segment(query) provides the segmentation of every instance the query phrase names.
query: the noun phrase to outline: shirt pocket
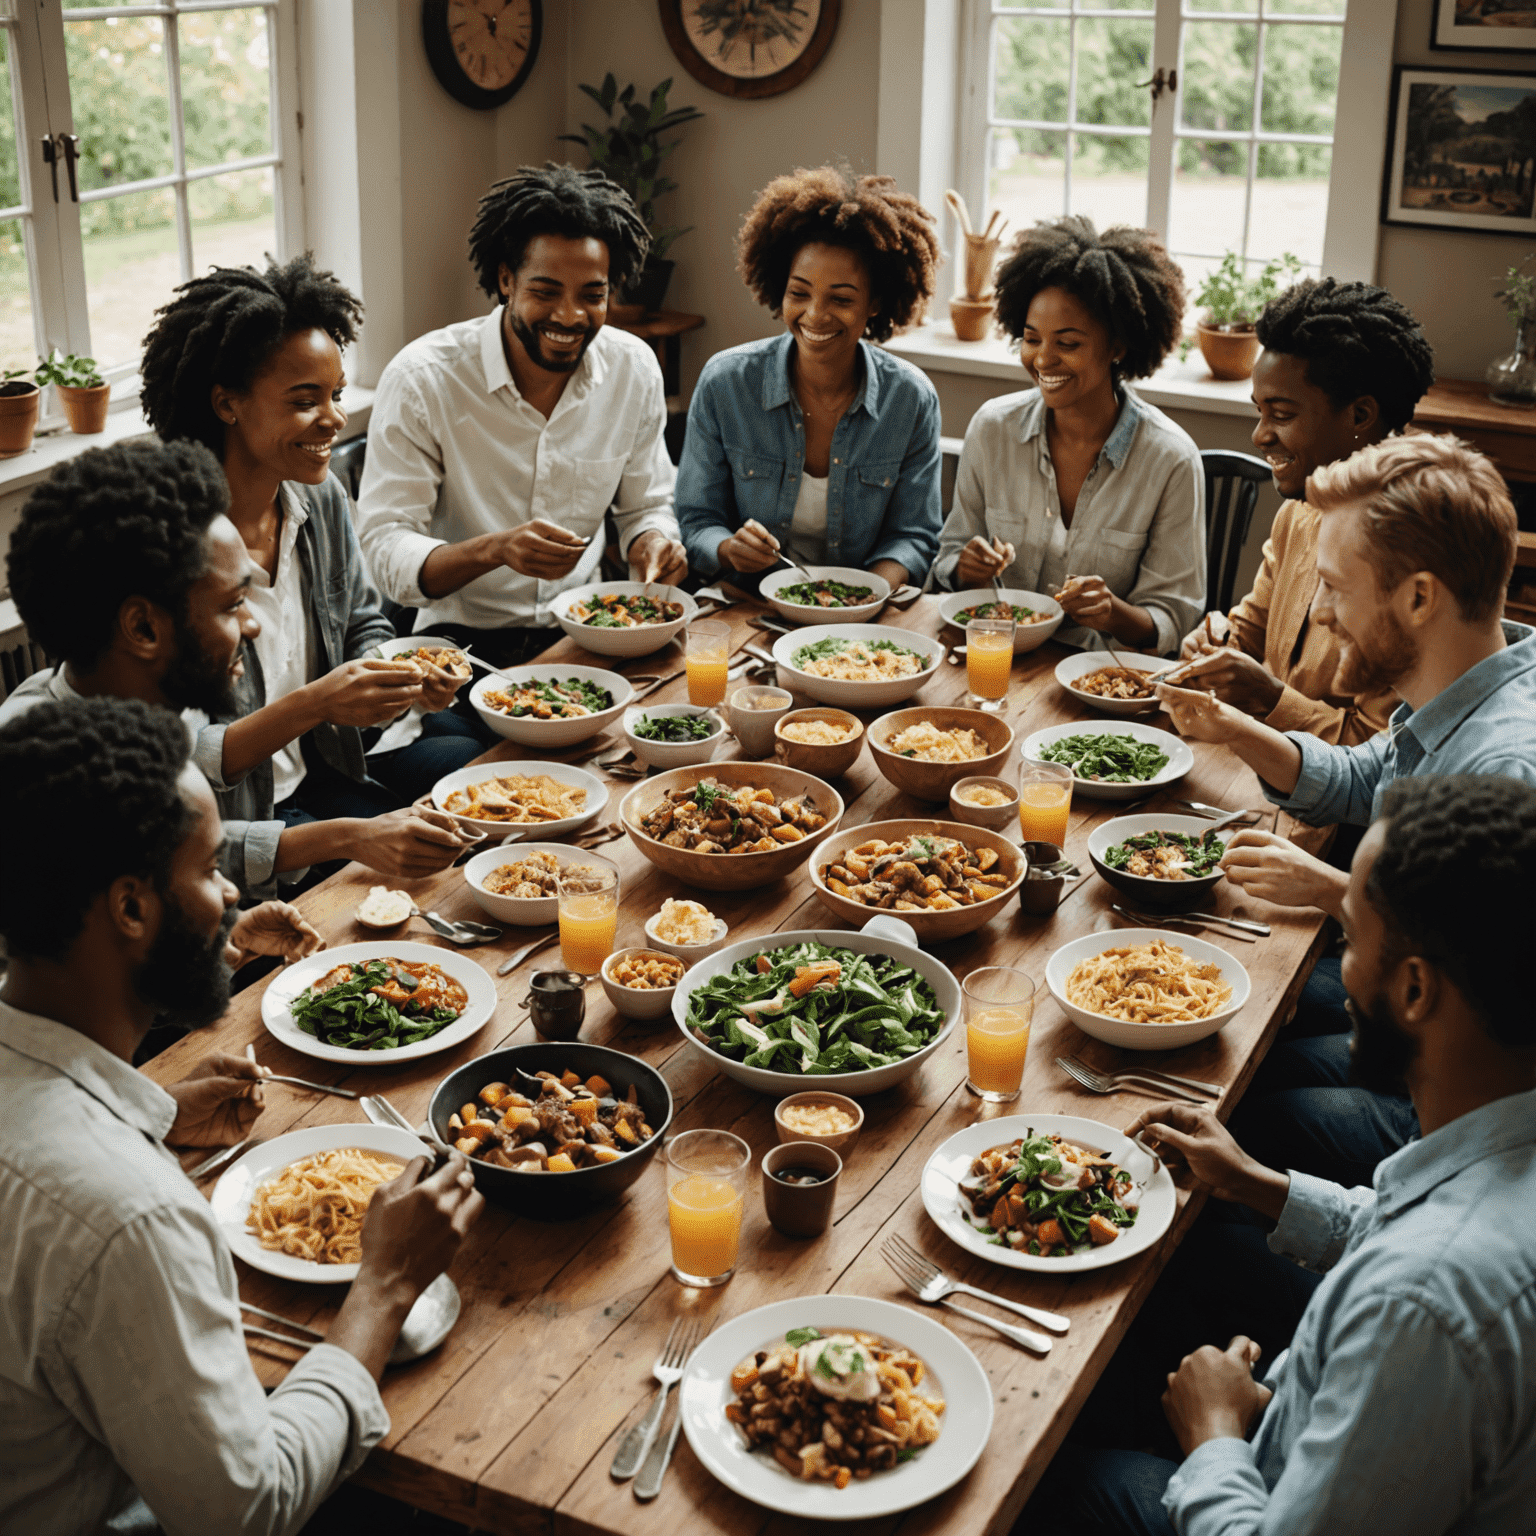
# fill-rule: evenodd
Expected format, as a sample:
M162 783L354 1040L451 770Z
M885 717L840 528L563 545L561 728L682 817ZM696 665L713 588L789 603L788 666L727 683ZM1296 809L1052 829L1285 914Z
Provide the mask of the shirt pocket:
M1098 531L1089 547L1093 563L1092 570L1087 569L1075 557L1074 568L1085 574L1098 574L1116 596L1125 597L1135 584L1147 541L1147 533L1107 528Z
M627 459L622 457L574 460L572 467L572 494L568 506L571 529L583 535L591 534L601 526L604 517L618 493Z
M899 460L886 463L865 464L853 468L848 477L845 494L847 503L844 531L845 536L863 534L873 543L881 527L886 509L895 491L900 469Z
M777 458L738 451L728 451L727 457L731 467L739 527L752 518L770 527L779 521L779 507L785 474L785 463Z
M1001 506L988 504L984 514L985 524L984 535L988 538L999 538L1015 546L1016 551L1022 551L1025 541L1024 536L1026 521L1025 511L1005 505Z

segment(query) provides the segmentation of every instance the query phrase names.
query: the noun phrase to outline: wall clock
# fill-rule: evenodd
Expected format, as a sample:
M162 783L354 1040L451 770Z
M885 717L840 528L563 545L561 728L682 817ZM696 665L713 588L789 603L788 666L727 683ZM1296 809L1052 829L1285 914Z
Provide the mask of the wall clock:
M676 57L694 79L716 92L741 99L754 99L776 95L794 88L808 76L824 56L836 30L842 0L658 0L665 35Z
M426 55L437 80L457 101L479 110L498 108L518 92L535 65L541 41L543 0L423 0L422 27Z

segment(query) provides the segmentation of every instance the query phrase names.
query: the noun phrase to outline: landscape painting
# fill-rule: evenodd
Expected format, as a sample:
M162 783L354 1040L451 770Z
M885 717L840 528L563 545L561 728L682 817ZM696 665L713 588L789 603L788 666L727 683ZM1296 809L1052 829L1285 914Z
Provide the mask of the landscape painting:
M1503 52L1536 51L1536 0L1436 0L1430 43L1432 48Z

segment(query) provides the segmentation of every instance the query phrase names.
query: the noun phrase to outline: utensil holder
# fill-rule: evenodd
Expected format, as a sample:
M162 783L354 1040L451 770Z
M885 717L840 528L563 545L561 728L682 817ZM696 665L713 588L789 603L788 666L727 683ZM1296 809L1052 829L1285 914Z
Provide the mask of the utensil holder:
M964 297L971 302L990 300L992 271L1001 238L967 233L964 237L966 246L964 267L965 281Z

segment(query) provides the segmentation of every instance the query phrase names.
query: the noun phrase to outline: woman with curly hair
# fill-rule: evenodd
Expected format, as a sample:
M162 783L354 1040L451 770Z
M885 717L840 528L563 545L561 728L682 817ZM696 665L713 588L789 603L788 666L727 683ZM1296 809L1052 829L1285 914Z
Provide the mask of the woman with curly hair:
M760 195L738 234L738 269L752 294L784 324L784 334L717 353L703 369L691 403L677 489L677 513L692 568L708 577L746 578L749 586L787 554L796 562L866 569L896 585L924 581L938 544L940 524L940 418L936 391L924 375L873 344L920 318L933 290L938 251L931 215L886 176L855 176L848 169L825 166L776 178Z
M1072 216L1022 232L996 278L997 321L1019 345L1021 361L1035 388L989 401L976 412L968 429L935 573L942 585L970 589L995 578L1014 589L1056 593L1068 619L1057 638L1090 649L1113 644L1169 653L1204 607L1204 479L1197 447L1185 431L1135 393L1127 381L1153 374L1179 339L1185 300L1183 275L1152 232L1117 225L1100 235L1088 218Z

